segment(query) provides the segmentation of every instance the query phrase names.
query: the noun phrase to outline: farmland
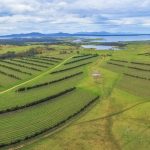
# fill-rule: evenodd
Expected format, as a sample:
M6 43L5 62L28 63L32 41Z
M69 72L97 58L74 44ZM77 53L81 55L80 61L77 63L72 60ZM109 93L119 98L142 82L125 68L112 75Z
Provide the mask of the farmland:
M28 150L34 149L39 150L43 149L47 150L51 147L56 150L63 150L68 149L75 150L80 149L92 150L104 149L117 150L121 149L128 150L137 149L144 150L150 148L150 131L149 127L150 123L150 114L149 110L150 104L150 57L144 54L150 53L150 42L145 42L131 43L125 46L124 50L116 51L98 51L91 49L85 49L81 47L71 46L63 44L55 44L46 46L41 44L40 53L30 56L25 56L10 58L0 59L0 145L0 149L14 148ZM7 53L10 49L17 53L23 52L27 49L34 48L39 50L39 45L25 46L9 46L1 47L1 54ZM93 76L94 73L99 73L98 77Z

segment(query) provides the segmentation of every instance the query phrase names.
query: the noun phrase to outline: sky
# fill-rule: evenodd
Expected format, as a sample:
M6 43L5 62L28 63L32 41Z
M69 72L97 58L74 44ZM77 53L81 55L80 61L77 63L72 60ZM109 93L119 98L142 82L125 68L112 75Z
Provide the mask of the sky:
M150 0L90 0L0 0L0 35L3 35L17 33L25 33L34 32L49 33L64 32L68 33L83 32L98 32L105 31L109 32L138 33L150 33Z

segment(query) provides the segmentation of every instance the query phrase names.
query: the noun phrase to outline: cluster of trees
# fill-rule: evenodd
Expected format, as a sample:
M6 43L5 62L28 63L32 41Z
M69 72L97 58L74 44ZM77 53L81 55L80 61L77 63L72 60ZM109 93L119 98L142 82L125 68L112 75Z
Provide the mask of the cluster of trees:
M61 54L68 54L68 51L64 50L62 50L58 53Z
M61 96L66 94L70 92L75 90L76 88L77 87L73 87L68 89L67 89L56 94L43 98L39 100L36 100L32 102L21 106L17 106L3 110L0 111L0 114L2 114L10 112L15 111L26 108L39 104L44 102L49 101Z
M121 64L111 63L113 62L108 62L106 63L118 66L125 67L125 66Z
M32 65L45 68L48 68L48 66L46 66L38 64L33 63L20 60L11 59L13 60L11 61L14 61L26 64Z
M18 80L20 80L22 79L12 74L7 73L0 70L1 75L2 74L10 77Z
M40 52L35 48L31 48L30 50L23 52L17 53L9 51L5 53L0 55L0 59L6 59L10 58L23 57L27 57L36 55L42 53Z
M4 65L5 64L0 64L0 66L7 68L11 70L15 71L26 74L31 75L33 74L26 72L19 69L8 66Z
M5 63L10 64L17 66L22 67L33 70L38 71L43 71L41 70L36 68L23 65L18 63L10 62L4 60L0 60L0 61Z
M91 56L79 59L65 63L64 65L75 63L79 61L81 61L95 57L99 56L96 54L95 55L91 55Z
M132 75L127 73L124 73L124 75L136 78L147 80L150 80L150 78L142 77L136 75Z
M16 53L15 52L11 52L9 51L5 53L0 55L0 59L12 58L16 57Z
M83 64L82 64L68 68L63 69L61 70L57 70L50 73L51 74L58 73L66 71L80 67L91 63L93 62L88 62Z
M147 63L135 62L132 61L131 63L135 64L146 65L150 65L149 63Z
M52 81L39 84L33 85L35 86L25 87L20 88L15 92L21 92L29 90L36 88L43 87L41 86L45 86L55 83L65 80L66 80L75 76L77 76L83 73L84 72L79 72L68 76L62 77L64 78L57 79Z
M128 61L124 60L122 60L110 59L111 61L115 61L128 63Z
M83 106L80 110L69 116L65 119L61 121L50 127L44 129L40 131L34 133L25 137L22 139L18 139L14 141L8 143L4 143L0 144L0 148L1 148L15 144L22 142L26 140L28 140L35 137L48 131L53 130L59 127L60 126L61 126L65 123L69 121L69 120L83 112L83 111L98 99L99 99L99 96L96 97L90 101L90 102Z

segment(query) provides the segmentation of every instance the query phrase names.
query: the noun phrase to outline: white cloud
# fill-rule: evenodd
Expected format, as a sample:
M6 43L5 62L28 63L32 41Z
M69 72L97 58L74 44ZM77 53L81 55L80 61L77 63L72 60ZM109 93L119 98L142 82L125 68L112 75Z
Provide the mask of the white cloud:
M117 25L119 31L119 26L132 26L138 24L139 28L144 29L145 26L150 28L150 13L149 8L150 4L150 0L107 0L109 1L103 0L85 0L87 1L79 0L30 0L31 1L23 0L4 0L0 2L0 26L1 34L5 34L15 32L29 32L33 31L46 32L51 32L64 31L68 32L85 31L98 31L107 29L111 31L116 30Z

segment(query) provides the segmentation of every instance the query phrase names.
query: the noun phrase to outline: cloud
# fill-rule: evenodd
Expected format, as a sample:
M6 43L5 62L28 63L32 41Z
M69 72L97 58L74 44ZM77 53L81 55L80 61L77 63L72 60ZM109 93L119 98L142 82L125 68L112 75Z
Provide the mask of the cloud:
M122 31L122 27L127 27L126 30L132 30L132 32L137 32L137 27L135 31L133 27L138 26L139 31L144 31L150 29L150 13L149 8L150 4L150 0L119 0L121 1L115 0L108 0L110 1L102 0L85 0L87 1L79 0L32 0L28 1L24 0L4 0L0 2L0 26L1 34L5 34L23 32L30 32L35 31L47 33L52 32L57 32L61 31L66 32L91 31L100 31L104 30L111 31Z

